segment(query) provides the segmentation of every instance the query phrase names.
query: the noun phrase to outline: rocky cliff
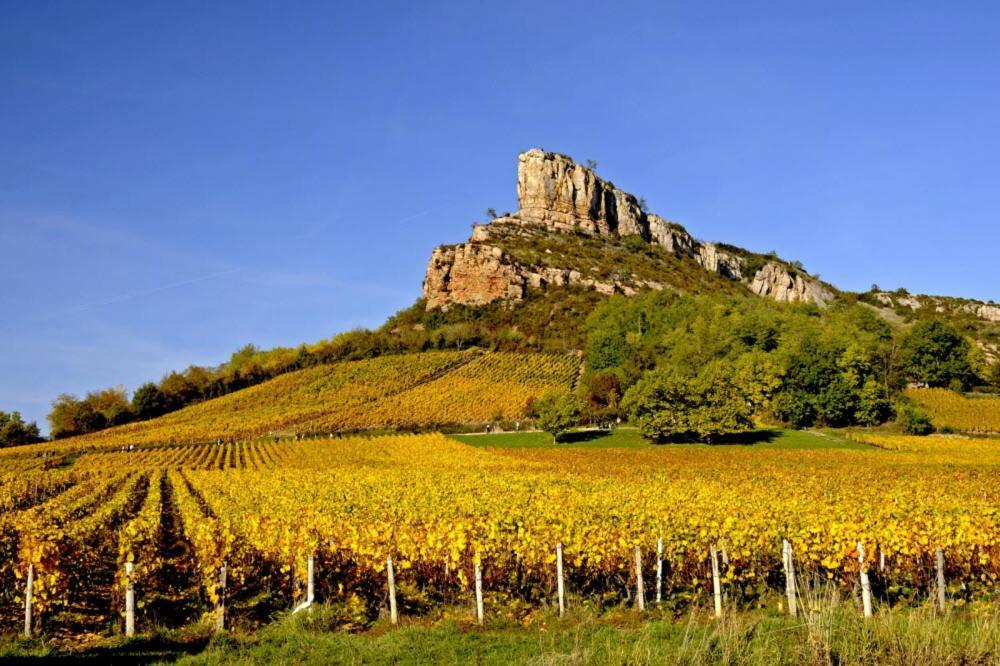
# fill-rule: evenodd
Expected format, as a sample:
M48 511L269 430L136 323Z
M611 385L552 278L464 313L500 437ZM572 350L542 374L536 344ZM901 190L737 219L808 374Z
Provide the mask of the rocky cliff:
M986 303L974 300L940 296L916 295L911 295L905 292L878 292L869 292L874 301L883 306L895 309L901 309L905 308L913 311L928 310L941 314L956 315L970 315L978 319L991 322L1000 322L1000 305L992 302Z
M632 236L637 240L627 246L638 250L643 242L691 263L704 270L741 284L757 295L785 302L801 302L825 305L835 296L829 287L775 259L767 259L748 252L695 239L683 227L646 211L638 198L619 189L565 155L533 149L518 156L517 188L519 211L475 227L467 244L439 247L433 252L423 286L428 309L446 308L453 303L481 305L500 299L515 301L524 298L528 290L568 285L594 289L603 293L634 293L640 289L670 288L670 281L653 275L613 275L603 279L590 274L568 257L566 265L524 263L504 249L504 241L520 231L581 235L618 244Z
M804 276L800 273L780 263L771 261L758 270L749 286L750 290L759 296L772 298L777 301L790 303L797 302L815 303L826 306L834 295L817 281Z

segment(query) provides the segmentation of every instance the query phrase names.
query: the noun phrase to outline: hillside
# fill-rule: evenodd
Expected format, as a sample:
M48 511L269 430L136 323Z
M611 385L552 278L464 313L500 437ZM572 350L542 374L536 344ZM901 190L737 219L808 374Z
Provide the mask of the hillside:
M498 329L539 347L552 348L572 343L572 330L600 298L618 294L629 296L645 291L665 290L685 294L720 294L735 297L760 297L783 303L810 304L821 308L860 301L870 305L892 325L905 325L919 318L936 317L954 323L977 345L985 363L1000 362L1000 306L971 299L909 295L907 291L846 293L808 273L796 261L785 261L772 252L764 254L723 243L699 241L682 226L647 210L644 200L624 191L566 155L533 149L519 155L517 174L518 211L497 216L488 223L475 225L468 242L435 248L429 261L423 286L423 300L416 307L439 313L437 318L422 318L409 311L402 321L414 323L474 321L481 330ZM481 314L471 317L469 308Z
M79 437L11 450L7 453L145 444L202 442L216 439L244 438L270 434L324 434L376 429L424 429L449 425L486 423L493 420L522 418L527 402L558 386L570 387L578 374L580 361L577 355L495 353L471 352L438 352L385 356L368 360L330 364L284 374L272 380L147 421L134 423Z

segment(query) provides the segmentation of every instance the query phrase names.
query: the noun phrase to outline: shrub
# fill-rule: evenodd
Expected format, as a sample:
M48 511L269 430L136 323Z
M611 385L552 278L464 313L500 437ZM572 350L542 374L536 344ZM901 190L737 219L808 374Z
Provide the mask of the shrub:
M897 406L897 422L905 434L922 436L930 434L934 429L929 414L909 401L901 402Z

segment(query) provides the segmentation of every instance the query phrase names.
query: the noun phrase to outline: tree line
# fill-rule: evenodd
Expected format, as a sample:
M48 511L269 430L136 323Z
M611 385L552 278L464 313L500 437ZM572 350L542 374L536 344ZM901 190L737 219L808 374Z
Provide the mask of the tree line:
M656 441L718 441L769 423L793 427L877 425L895 418L905 431L923 435L931 429L929 417L900 394L907 385L944 387L961 392L983 381L973 369L974 349L957 328L941 320L922 320L903 332L895 329L872 309L859 303L838 303L825 310L812 305L782 305L762 299L678 295L667 292L652 292L632 297L614 297L601 304L586 321L586 372L576 394L549 395L535 405L543 427L558 435L576 421L605 422L625 418L637 425L645 436Z
M898 396L907 383L963 390L986 382L1000 389L1000 364L984 364L961 331L947 320L922 319L901 333L865 305L843 298L825 311L812 305L784 305L748 296L683 296L664 291L607 298L592 293L567 290L556 298L530 297L516 308L498 305L427 312L422 300L393 316L379 330L355 329L312 345L264 350L246 344L217 367L192 366L139 386L130 396L122 386L89 392L81 398L64 393L55 400L48 418L52 438L68 437L157 416L265 381L283 373L325 363L428 350L463 349L473 346L512 351L585 349L586 373L577 394L558 401L560 414L571 412L590 422L621 418L633 420L655 439L697 436L715 440L765 420L797 427L877 424L895 418L912 431L926 431L930 426L927 416ZM0 440L0 445L24 443L38 434L34 423L9 427L16 434Z

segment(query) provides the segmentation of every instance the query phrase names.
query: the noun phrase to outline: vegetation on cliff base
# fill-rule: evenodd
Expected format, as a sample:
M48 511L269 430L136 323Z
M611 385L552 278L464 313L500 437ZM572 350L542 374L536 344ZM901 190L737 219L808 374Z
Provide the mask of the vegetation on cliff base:
M825 310L809 305L781 305L762 299L649 293L629 299L613 298L600 305L587 322L586 386L593 386L598 376L613 375L624 394L623 410L648 428L652 437L668 438L670 429L690 429L706 438L743 430L754 420L780 420L797 427L817 425L839 426L883 422L890 414L889 395L903 386L895 355L895 333L887 323L865 306L841 304ZM663 423L657 412L670 413L670 424ZM712 431L713 420L724 431ZM600 403L597 396L587 402Z

